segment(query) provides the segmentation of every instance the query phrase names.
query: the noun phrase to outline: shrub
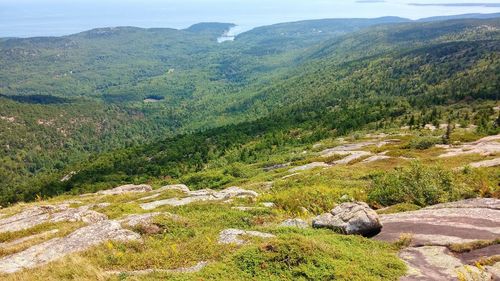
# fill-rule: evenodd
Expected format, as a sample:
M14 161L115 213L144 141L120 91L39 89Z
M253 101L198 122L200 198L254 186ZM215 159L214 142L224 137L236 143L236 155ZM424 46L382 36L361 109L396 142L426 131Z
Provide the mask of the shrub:
M459 196L454 184L453 175L450 171L434 166L425 166L417 162L412 162L410 166L406 168L398 168L379 177L374 180L373 186L368 195L368 200L372 203L378 203L385 206L388 206L400 203L409 203L421 206L431 205L457 199Z
M287 212L297 214L303 212L303 208L305 208L313 213L318 214L331 210L338 202L340 198L346 192L338 188L329 187L324 185L310 185L312 186L296 187L278 191L263 199L274 202L278 208L285 210Z
M187 185L191 188L196 189L213 188L217 189L229 183L235 179L230 175L225 174L219 171L209 171L207 172L202 172L194 174L190 174L185 176L181 178L181 182L185 183Z
M410 143L404 148L411 149L416 149L423 150L431 148L433 146L442 142L442 140L436 138L426 137L418 137L420 138L415 138L410 141Z

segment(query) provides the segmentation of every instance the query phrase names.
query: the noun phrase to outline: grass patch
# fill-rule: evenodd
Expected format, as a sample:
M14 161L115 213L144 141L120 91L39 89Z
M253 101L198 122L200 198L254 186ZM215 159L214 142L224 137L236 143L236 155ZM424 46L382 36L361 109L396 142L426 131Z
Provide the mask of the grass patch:
M490 240L481 240L465 243L457 243L449 245L448 248L453 252L458 253L462 253L469 252L475 250L481 249L487 247L500 244L500 238L496 238L498 239Z
M81 222L75 223L61 222L59 223L44 223L29 229L20 231L3 233L0 234L0 242L11 242L18 239L39 234L43 233L48 231L57 229L58 232L44 236L31 239L21 243L14 245L10 247L4 247L0 248L0 257L6 256L26 249L29 247L40 243L56 237L63 237L70 234L70 233L85 225Z
M379 214L390 214L404 212L419 210L421 207L417 205L409 203L398 203L400 204L393 205L386 208L380 209L376 211Z

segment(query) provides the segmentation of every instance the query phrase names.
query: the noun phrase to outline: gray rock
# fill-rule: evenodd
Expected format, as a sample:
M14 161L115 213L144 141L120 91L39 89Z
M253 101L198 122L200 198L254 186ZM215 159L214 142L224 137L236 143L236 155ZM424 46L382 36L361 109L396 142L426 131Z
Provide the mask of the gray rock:
M333 164L338 165L342 165L342 164L346 165L352 162L368 156L372 155L372 153L364 151L347 151L343 152L339 151L340 152L335 152L331 155L338 154L338 155L342 155L347 156L339 160L333 162Z
M237 229L227 229L220 232L219 237L218 243L221 244L234 244L241 245L246 243L245 240L244 240L239 237L244 236L250 236L264 238L272 238L276 236L271 234L255 231L248 231Z
M104 202L103 203L99 203L94 205L93 207L98 208L106 208L112 205L110 204L112 203Z
M190 190L186 185L182 184L177 184L173 185L170 185L164 186L154 191L157 192L163 192L172 190L179 191L185 193L189 193L190 191Z
M162 200L146 203L139 205L145 210L151 210L161 206L181 206L189 204L196 202L213 201L217 201L228 200L234 198L241 198L256 197L259 195L255 191L247 190L237 187L230 187L220 191L216 191L209 189L207 189L189 192L189 196L184 198L173 198Z
M160 197L163 194L159 193L158 193L148 196L140 198L137 200L135 201L146 201Z
M246 190L238 187L230 187L221 191L213 193L212 195L217 198L220 198L220 200L228 199L233 198L238 198L257 197L258 193L254 191L250 190Z
M496 158L494 159L481 161L479 162L472 163L469 165L473 168L490 167L495 167L500 166L500 158Z
M66 237L62 238L55 238L38 245L33 246L23 251L4 257L0 259L0 273L13 273L25 269L33 268L61 258L69 254L86 250L103 242L108 240L119 241L132 241L141 239L140 235L134 232L122 228L119 222L110 220L107 220L78 229Z
M494 155L500 152L500 134L492 136L489 136L473 142L447 148L445 153L438 156L440 158L452 157L457 156L469 154L479 154L483 156L487 156Z
M152 223L153 219L154 218L162 214L161 212L155 212L153 213L140 214L136 214L128 215L128 216L124 218L119 220L120 223L122 223L127 226L132 227L136 227L142 225L148 225Z
M60 182L65 182L70 180L73 176L77 174L77 172L76 171L72 171L66 175L62 178L61 177Z
M367 163L376 162L376 161L389 159L391 158L390 156L382 155L375 155L373 156L372 156L363 160L361 163Z
M349 195L345 194L342 196L341 195L340 201L344 202L353 201L351 197Z
M378 144L375 142L369 141L367 142L362 142L337 146L333 148L326 149L320 152L320 155L324 157L332 156L333 155L338 154L338 152L346 152L351 151L358 150L367 146Z
M305 228L309 228L309 224L305 221L301 219L297 219L297 218L295 219L290 219L283 221L280 225L280 226L285 227Z
M95 223L107 219L107 217L103 214L90 210L90 206L85 206L77 208L69 208L68 205L62 204L64 205L53 205L35 206L27 209L16 215L2 219L0 219L0 233L17 231L27 229L48 222L52 223L63 222L73 222L82 221L86 223Z
M349 202L340 204L329 213L323 214L313 219L313 228L328 228L342 234L357 234L369 237L373 236L379 233L382 228L382 225L376 212L369 207L365 202Z
M323 168L330 167L330 165L323 162L314 162L312 163L311 163L293 168L288 171L294 173L292 172L304 171L313 169L318 168Z
M128 184L128 185L119 186L115 188L107 190L105 190L97 192L98 195L117 195L129 193L142 193L149 192L153 190L151 186L143 184L139 185Z

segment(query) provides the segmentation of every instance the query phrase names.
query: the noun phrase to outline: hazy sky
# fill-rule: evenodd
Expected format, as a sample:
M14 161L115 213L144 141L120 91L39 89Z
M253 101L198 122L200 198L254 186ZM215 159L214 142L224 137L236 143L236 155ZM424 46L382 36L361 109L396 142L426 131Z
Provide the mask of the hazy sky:
M364 0L357 2L353 0L242 0L236 1L222 0L85 0L0 0L0 37L13 36L25 37L30 36L60 35L73 33L97 27L114 26L162 27L183 28L195 23L208 21L231 22L240 25L244 30L257 26L282 22L308 19L362 17L397 16L415 19L430 16L470 13L491 13L500 12L500 0ZM409 5L410 3L429 4L469 3L468 6L421 6ZM490 7L469 5L475 3L489 3Z

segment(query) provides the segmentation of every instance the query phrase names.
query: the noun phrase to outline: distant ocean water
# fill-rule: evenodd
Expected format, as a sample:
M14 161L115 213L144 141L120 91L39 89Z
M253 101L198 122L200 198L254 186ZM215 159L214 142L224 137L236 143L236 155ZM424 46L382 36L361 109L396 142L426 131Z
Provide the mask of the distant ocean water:
M60 36L79 32L99 27L122 26L184 28L199 22L223 22L234 23L239 26L232 31L238 33L259 26L283 22L311 19L334 18L370 18L384 16L398 16L414 19L426 17L470 13L500 13L500 0L488 1L489 5L480 5L485 1L466 0L461 1L445 0L357 0L241 0L237 1L223 0L151 0L147 1L131 0L24 0L0 0L0 37ZM413 5L416 4L434 4L432 5ZM463 6L459 3L468 3Z

